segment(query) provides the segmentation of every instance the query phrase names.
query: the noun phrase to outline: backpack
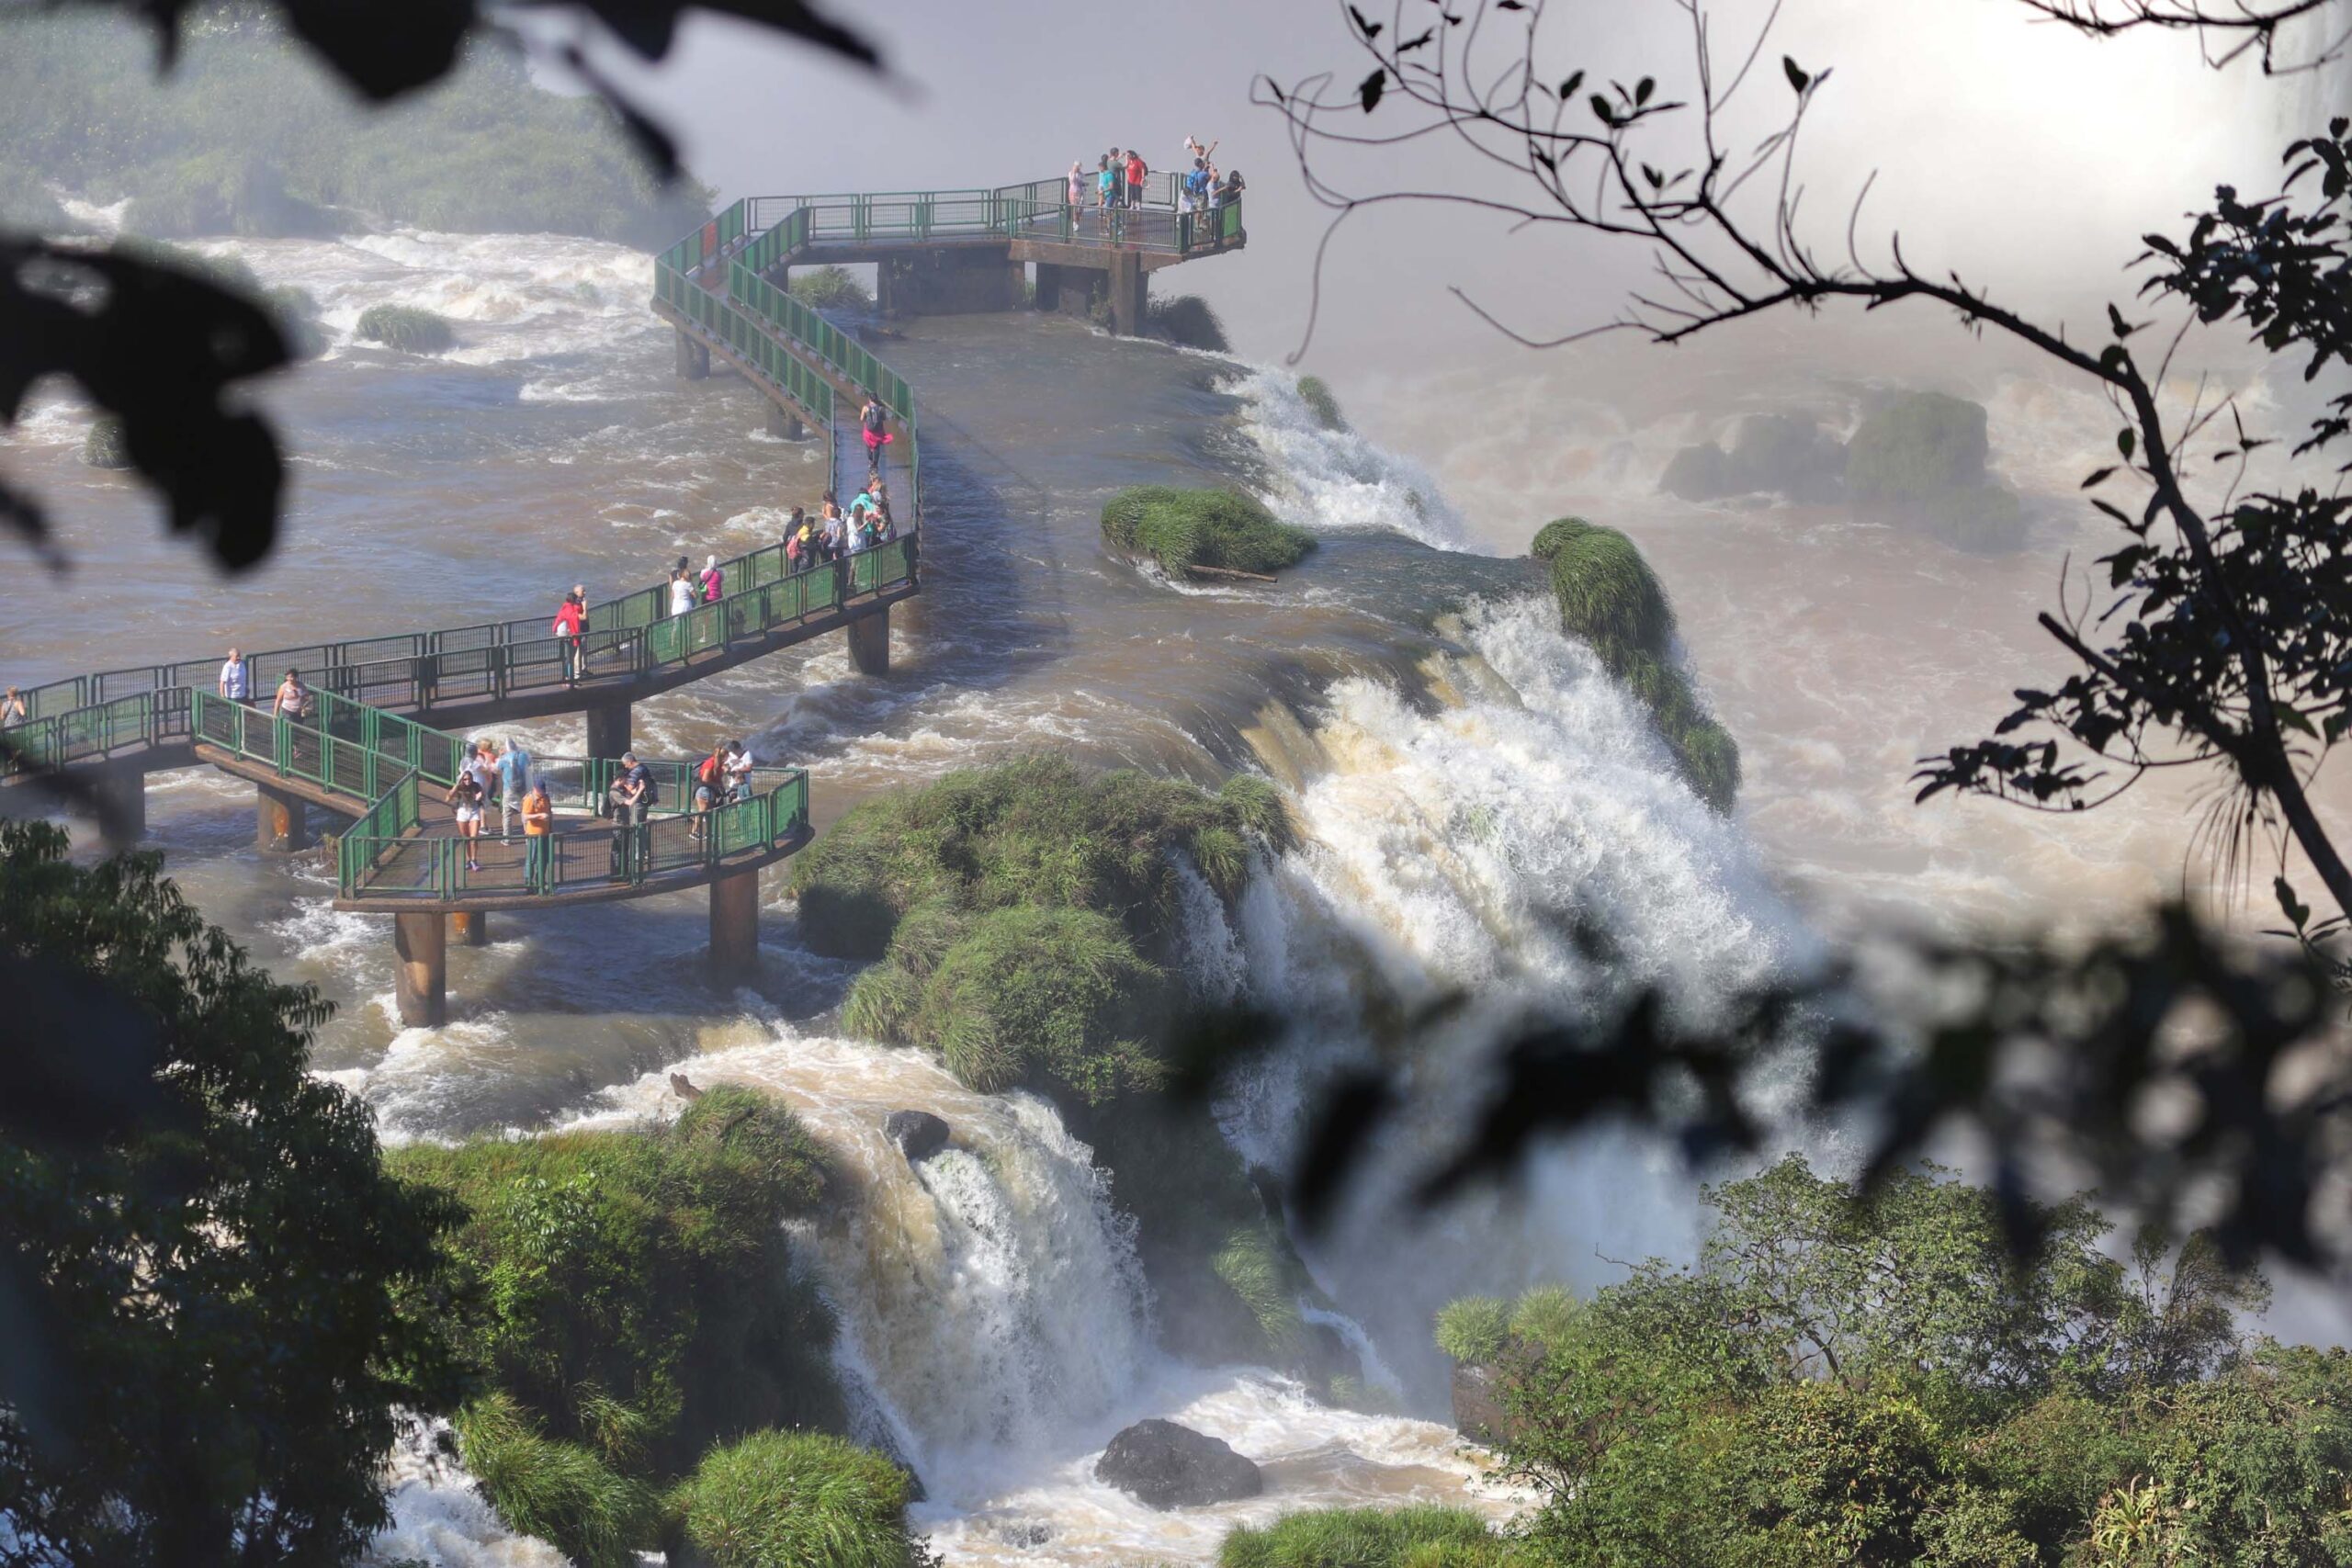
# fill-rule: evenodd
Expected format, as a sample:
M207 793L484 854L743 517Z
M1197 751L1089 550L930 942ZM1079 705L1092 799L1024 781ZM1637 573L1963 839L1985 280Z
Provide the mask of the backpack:
M884 433L887 416L879 404L870 404L864 413L862 422L866 432L878 434Z

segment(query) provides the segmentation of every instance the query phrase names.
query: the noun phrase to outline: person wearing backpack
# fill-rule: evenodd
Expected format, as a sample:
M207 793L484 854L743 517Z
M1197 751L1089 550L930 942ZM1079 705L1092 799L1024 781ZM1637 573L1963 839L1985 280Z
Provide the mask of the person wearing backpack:
M704 818L720 803L726 785L726 760L724 745L719 745L696 767L693 803L694 818L690 836L693 842L699 844L705 841L707 831Z
M895 439L888 428L888 412L874 398L868 397L861 409L860 421L864 442L868 455L870 475L880 473L883 446Z

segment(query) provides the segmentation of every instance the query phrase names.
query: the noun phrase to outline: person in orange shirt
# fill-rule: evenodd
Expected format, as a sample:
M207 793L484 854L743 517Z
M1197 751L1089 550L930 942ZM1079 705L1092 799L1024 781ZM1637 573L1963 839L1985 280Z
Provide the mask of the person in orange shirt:
M1141 209L1144 204L1144 191L1148 167L1139 153L1132 148L1127 150L1126 162L1127 205L1131 209Z
M535 776L521 805L526 838L526 886L533 891L548 891L552 883L552 829L554 807L544 775Z

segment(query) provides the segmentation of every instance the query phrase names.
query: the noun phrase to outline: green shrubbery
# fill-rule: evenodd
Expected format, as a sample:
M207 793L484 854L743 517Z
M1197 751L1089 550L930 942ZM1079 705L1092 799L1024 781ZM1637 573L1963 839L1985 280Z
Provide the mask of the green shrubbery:
M1329 385L1319 377L1308 375L1298 378L1296 385L1298 393L1322 427L1328 431L1343 432L1350 427Z
M790 279L788 291L794 299L812 309L870 309L874 297L846 266L830 264L795 270Z
M1166 1078L1164 1054L1183 990L1172 973L1183 924L1180 861L1190 860L1218 896L1234 900L1245 889L1252 845L1285 848L1292 833L1278 796L1263 779L1237 775L1216 792L1128 772L1089 776L1058 758L1039 758L948 776L927 787L863 802L792 863L804 940L821 953L881 960L859 976L843 1009L853 1033L930 1047L965 1083L989 1092L1022 1084L1047 1094L1114 1177L1113 1198L1138 1222L1138 1248L1177 1349L1208 1359L1246 1356L1281 1363L1299 1353L1296 1298L1311 1288L1238 1161L1205 1117L1153 1093Z
M131 197L125 222L136 231L166 236L315 234L358 228L370 219L454 231L570 232L650 246L666 243L703 220L710 195L687 182L670 191L659 187L613 113L594 97L560 95L537 86L518 54L496 42L478 42L449 79L380 109L369 109L325 77L268 13L215 6L202 25L183 28L181 56L168 79L156 81L153 38L106 17L64 14L12 21L0 62L0 143L10 148L9 166L104 203ZM5 176L0 208L27 206L23 176Z
M708 1454L672 1497L685 1538L714 1568L910 1568L929 1557L908 1534L905 1517L910 1484L907 1474L885 1457L825 1434L760 1431Z
M1208 303L1198 296L1182 295L1149 302L1146 329L1153 335L1185 347L1223 354L1230 352L1230 344L1220 320Z
M1263 1528L1239 1527L1227 1535L1217 1554L1218 1568L1508 1568L1510 1564L1537 1562L1515 1542L1494 1533L1479 1517L1464 1509L1422 1506L1384 1511L1371 1508L1338 1509L1293 1514Z
M1507 1464L1537 1480L1549 1497L1526 1539L1545 1562L1583 1568L1669 1562L1702 1568L1813 1562L2020 1568L2090 1563L2342 1562L2352 1527L2352 1354L2243 1340L2237 1316L2268 1301L2260 1277L2233 1273L2202 1236L2176 1251L2144 1231L2123 1263L2100 1245L2107 1224L2079 1198L2024 1215L2040 1246L2020 1263L2009 1250L2001 1198L1934 1171L1896 1173L1871 1193L1814 1175L1797 1158L1707 1194L1719 1217L1692 1268L1651 1263L1582 1302L1557 1287L1531 1292L1512 1305L1474 1297L1440 1314L1439 1342L1456 1360L1484 1368L1505 1418L1492 1433Z
M1259 501L1235 491L1145 485L1121 491L1106 503L1102 515L1102 534L1114 547L1130 555L1149 558L1172 573L1203 567L1264 574L1295 564L1315 546L1312 534L1279 522Z
M560 1134L524 1141L484 1137L453 1147L412 1145L389 1156L398 1175L453 1192L471 1213L451 1247L452 1283L472 1306L447 1325L461 1351L485 1372L492 1394L458 1422L462 1456L508 1522L583 1554L594 1541L650 1548L650 1537L612 1535L643 1522L639 1493L684 1472L715 1438L783 1425L838 1427L843 1417L828 1360L833 1324L811 1285L791 1271L782 1224L817 1212L826 1179L818 1151L787 1111L751 1090L721 1086L707 1091L673 1124L646 1130Z
M1665 590L1633 543L1622 532L1571 517L1549 523L1534 538L1531 553L1550 562L1552 584L1566 631L1591 645L1606 668L1645 703L1693 790L1716 811L1728 812L1736 795L1740 774L1736 742L1700 705L1686 678L1670 658L1676 623Z
M437 354L455 346L455 334L447 320L421 308L393 304L376 305L364 311L356 323L356 335L362 340L376 342L400 352L417 354Z

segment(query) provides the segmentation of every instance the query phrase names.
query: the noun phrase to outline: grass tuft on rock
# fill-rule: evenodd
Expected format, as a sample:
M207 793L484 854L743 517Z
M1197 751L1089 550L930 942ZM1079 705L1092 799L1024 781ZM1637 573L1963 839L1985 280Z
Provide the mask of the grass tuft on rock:
M1293 1254L1272 1233L1270 1224L1262 1220L1236 1230L1210 1261L1212 1269L1249 1310L1264 1337L1266 1352L1280 1362L1296 1355L1305 1338L1305 1322L1297 1301L1303 1280Z
M924 1560L908 1532L905 1513L911 1485L906 1472L884 1456L826 1434L764 1430L710 1451L671 1497L685 1539L712 1568L908 1568Z
M1146 328L1150 334L1184 347L1222 354L1230 352L1230 344L1220 320L1211 306L1197 295L1182 295L1150 301Z
M1367 1508L1331 1509L1292 1514L1262 1528L1238 1527L1227 1536L1217 1556L1218 1568L1498 1568L1521 1559L1518 1544L1495 1534L1475 1512L1430 1505L1389 1510Z
M1309 375L1299 377L1296 384L1297 391L1323 429L1334 432L1347 432L1349 426L1327 382L1317 376Z
M548 1438L532 1417L509 1395L492 1393L460 1411L454 1422L460 1460L500 1517L514 1530L548 1540L582 1568L636 1568L639 1549L657 1540L663 1511L655 1492L642 1481L619 1474L582 1445Z
M794 271L786 291L799 302L814 310L840 309L861 310L872 308L874 296L845 265L828 264Z
M129 468L131 465L122 422L117 415L101 413L93 422L86 434L80 452L80 460L86 466L101 469L117 470Z
M1435 1338L1440 1348L1455 1363L1466 1366L1486 1366L1502 1353L1510 1334L1510 1304L1495 1297L1473 1296L1455 1300L1438 1311L1435 1325Z
M1635 546L1623 532L1571 516L1546 525L1533 539L1530 552L1550 563L1552 585L1566 632L1591 645L1606 668L1644 702L1692 790L1718 812L1728 812L1736 795L1740 776L1737 746L1727 731L1702 707L1687 679L1670 658L1676 623L1667 593Z
M359 317L355 334L361 339L378 343L399 352L416 354L437 354L455 346L455 334L447 320L428 310L405 305L389 304L371 307Z
M1171 573L1206 568L1266 574L1297 563L1315 545L1314 536L1305 530L1279 522L1258 500L1234 491L1146 485L1123 490L1107 502L1102 514L1102 532L1114 547L1131 556L1148 558Z

